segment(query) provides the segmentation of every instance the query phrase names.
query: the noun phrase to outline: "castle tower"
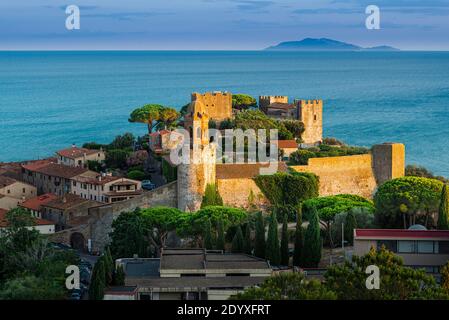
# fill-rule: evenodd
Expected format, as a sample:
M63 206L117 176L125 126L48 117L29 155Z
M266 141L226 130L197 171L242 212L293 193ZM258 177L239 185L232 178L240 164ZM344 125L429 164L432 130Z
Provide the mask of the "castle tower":
M208 92L203 94L197 93L192 93L191 98L191 106L196 103L202 104L204 112L208 115L210 119L218 123L224 120L232 118L232 94L227 92Z
M297 107L297 116L298 120L302 121L304 125L305 130L302 136L303 143L307 145L314 145L322 142L323 138L323 100L294 100Z
M288 96L259 96L259 107L262 111L266 112L267 107L271 104L274 103L288 103Z
M185 129L189 130L191 139L190 144L190 163L183 163L178 166L178 207L180 210L193 212L199 210L207 184L214 184L216 176L215 172L216 158L216 143L210 143L208 126L210 118L208 112L209 109L202 99L195 99L191 104L188 112L185 117Z
M374 172L378 186L389 180L405 176L405 148L404 144L398 143L383 143L385 144L375 145L372 148L372 163Z

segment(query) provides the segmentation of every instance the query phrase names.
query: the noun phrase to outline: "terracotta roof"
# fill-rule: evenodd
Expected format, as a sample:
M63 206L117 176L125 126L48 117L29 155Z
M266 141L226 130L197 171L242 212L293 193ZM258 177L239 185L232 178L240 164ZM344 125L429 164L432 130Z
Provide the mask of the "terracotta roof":
M115 185L120 186L133 185L138 184L138 181L133 180L129 179L125 179L121 178L121 180L114 183L112 184Z
M17 180L4 176L0 176L0 188L3 188L13 184L17 182Z
M54 163L48 163L44 165L32 165L31 167L28 165L23 166L25 169L43 174L51 176L64 178L69 179L89 171L89 170L84 168L78 167L72 167L60 164Z
M26 163L21 166L26 169L31 171L35 171L40 168L45 166L51 163L55 163L57 161L54 159L43 159L45 160L41 160L31 161Z
M266 108L271 109L286 109L284 110L292 109L296 108L294 104L287 103L275 102L273 103L272 103Z
M278 147L282 149L285 148L298 148L298 143L294 140L279 140L275 142L278 146Z
M368 239L391 238L409 238L413 239L415 238L419 239L428 238L434 238L445 239L449 240L449 230L417 230L395 229L355 229L354 234L355 238L362 239Z
M230 179L249 178L253 178L261 174L260 168L268 168L268 164L254 163L244 163L242 164L216 164L216 179ZM283 162L277 162L277 172L287 172L289 167Z
M18 205L21 207L36 211L40 210L40 207L45 204L58 198L58 196L54 194L48 193L43 195L29 199Z
M74 178L75 181L94 185L103 185L107 183L115 181L122 178L118 177L110 176L102 176L98 174L94 177L90 176L86 176L82 174L83 175L76 176L76 178Z
M73 194L65 194L67 195L57 197L57 198L43 205L44 207L48 207L57 209L61 210L65 210L90 202L92 207L103 205L102 203L87 199L85 199Z
M85 155L89 155L97 153L102 152L101 150L96 150L84 148L75 147L71 147L66 149L65 149L55 152L59 155L66 158L74 159L82 157Z
M110 197L115 196L130 196L139 195L143 193L143 191L141 190L137 190L135 191L128 191L112 192L108 192L103 195Z
M4 210L5 209L0 209L0 228L4 228L8 226L9 225L9 221L7 220L6 215L8 211ZM47 220L36 218L34 218L34 221L35 225L39 226L40 225L54 225L54 222L49 221Z

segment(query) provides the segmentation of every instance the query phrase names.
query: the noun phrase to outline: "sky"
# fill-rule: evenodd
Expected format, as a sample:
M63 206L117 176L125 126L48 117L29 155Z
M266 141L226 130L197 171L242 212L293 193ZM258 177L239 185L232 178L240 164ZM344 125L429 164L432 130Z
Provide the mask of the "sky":
M299 40L307 37L318 38L324 37L364 46L390 45L405 50L449 50L449 0L125 0L0 0L0 50L257 50L285 41ZM65 26L67 15L64 9L69 5L77 5L80 9L80 29L68 31ZM367 5L377 5L380 9L380 30L368 30L365 26Z

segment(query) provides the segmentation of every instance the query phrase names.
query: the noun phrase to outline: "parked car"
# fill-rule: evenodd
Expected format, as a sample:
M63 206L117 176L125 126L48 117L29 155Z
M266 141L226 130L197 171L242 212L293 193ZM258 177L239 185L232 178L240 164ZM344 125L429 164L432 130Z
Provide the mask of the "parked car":
M156 188L156 185L149 180L143 180L142 183L142 189L148 190L152 190Z

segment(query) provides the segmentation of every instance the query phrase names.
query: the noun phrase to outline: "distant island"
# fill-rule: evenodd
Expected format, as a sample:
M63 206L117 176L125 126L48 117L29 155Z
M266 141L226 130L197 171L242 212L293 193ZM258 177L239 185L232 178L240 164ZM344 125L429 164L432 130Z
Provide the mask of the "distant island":
M265 50L276 51L399 51L399 49L389 46L378 46L374 47L366 48L352 44L330 39L324 38L317 39L313 38L306 38L299 41L294 41L282 42L277 45L266 48Z

